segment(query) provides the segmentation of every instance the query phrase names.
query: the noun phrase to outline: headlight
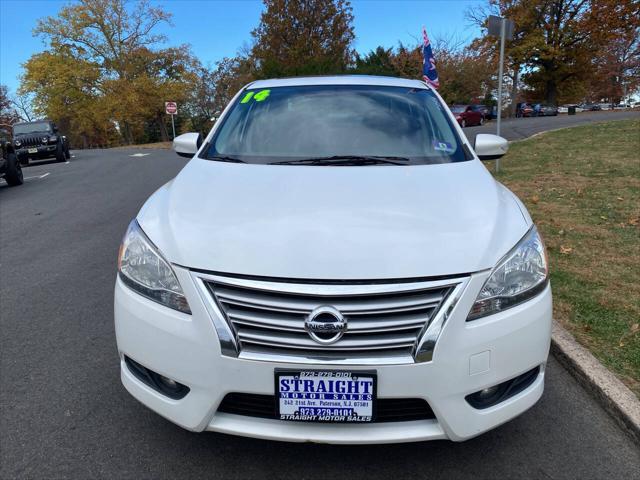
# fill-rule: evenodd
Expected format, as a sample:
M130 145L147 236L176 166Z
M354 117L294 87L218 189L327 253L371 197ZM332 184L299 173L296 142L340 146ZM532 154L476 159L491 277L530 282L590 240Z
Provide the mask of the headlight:
M132 220L121 243L118 260L118 269L121 280L133 290L150 299L173 309L190 314L191 312L186 298L172 268L140 228L136 220Z
M472 320L507 309L523 302L533 297L544 289L548 280L548 264L543 241L534 225L523 238L496 266L482 288L469 314L467 321Z
M20 147L22 145L21 141L17 140L15 140L14 144L16 147Z

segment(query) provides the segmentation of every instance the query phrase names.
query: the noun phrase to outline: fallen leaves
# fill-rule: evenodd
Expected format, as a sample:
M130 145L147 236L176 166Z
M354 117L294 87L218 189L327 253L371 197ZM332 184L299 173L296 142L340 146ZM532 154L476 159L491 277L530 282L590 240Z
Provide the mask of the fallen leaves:
M566 255L570 254L573 250L573 248L571 247L566 247L562 245L560 247L560 253Z

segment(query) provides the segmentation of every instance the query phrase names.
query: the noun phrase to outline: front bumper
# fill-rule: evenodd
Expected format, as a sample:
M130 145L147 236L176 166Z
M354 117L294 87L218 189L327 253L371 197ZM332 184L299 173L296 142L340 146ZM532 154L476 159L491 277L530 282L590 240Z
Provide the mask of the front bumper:
M28 147L22 147L16 150L17 155L19 159L23 159L27 158L34 159L42 159L54 157L56 154L57 147L56 143L51 145L44 145ZM36 150L35 152L32 150Z
M115 322L123 385L135 398L172 422L192 431L213 431L276 440L334 443L390 443L442 439L460 441L476 436L517 416L535 404L543 392L544 368L549 349L551 328L551 291L549 287L532 300L495 315L467 323L466 316L489 272L472 275L464 293L450 315L439 338L431 361L404 365L358 366L342 366L338 368L351 371L376 369L378 376L378 398L422 398L428 402L437 418L433 420L362 424L328 424L288 422L216 412L226 393L235 392L274 395L274 368L299 369L305 365L247 360L223 356L212 320L187 269L174 267L191 307L192 315L179 313L144 298L129 289L118 278L115 289ZM466 395L515 377L539 365L540 373L534 382L522 392L490 408L478 410L470 406L465 399ZM124 355L158 373L188 386L191 391L181 400L169 399L138 380L124 363Z

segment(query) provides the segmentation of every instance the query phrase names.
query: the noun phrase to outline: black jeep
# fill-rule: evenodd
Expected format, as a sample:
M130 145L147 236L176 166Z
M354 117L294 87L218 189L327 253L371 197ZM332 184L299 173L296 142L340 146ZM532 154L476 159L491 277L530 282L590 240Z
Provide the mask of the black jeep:
M0 166L0 177L5 179L9 186L15 186L23 184L23 175L20 163L19 163L8 131L0 129L0 147L1 151Z
M66 136L61 135L54 123L48 120L42 120L33 122L17 123L12 126L13 130L13 144L20 162L24 165L28 165L30 159L39 160L50 158L54 158L60 162L64 162L70 158L69 148L69 144Z

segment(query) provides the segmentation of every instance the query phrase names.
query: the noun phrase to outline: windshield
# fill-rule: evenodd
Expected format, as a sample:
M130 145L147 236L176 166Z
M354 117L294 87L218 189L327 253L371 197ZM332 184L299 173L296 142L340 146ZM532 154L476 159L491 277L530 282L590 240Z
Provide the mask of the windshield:
M205 150L205 159L268 164L310 164L353 165L451 163L469 159L440 102L429 89L398 87L338 85L321 86L317 85L244 90Z
M13 126L13 131L14 135L26 134L40 132L51 132L51 130L49 122L32 122L34 123L17 124Z

